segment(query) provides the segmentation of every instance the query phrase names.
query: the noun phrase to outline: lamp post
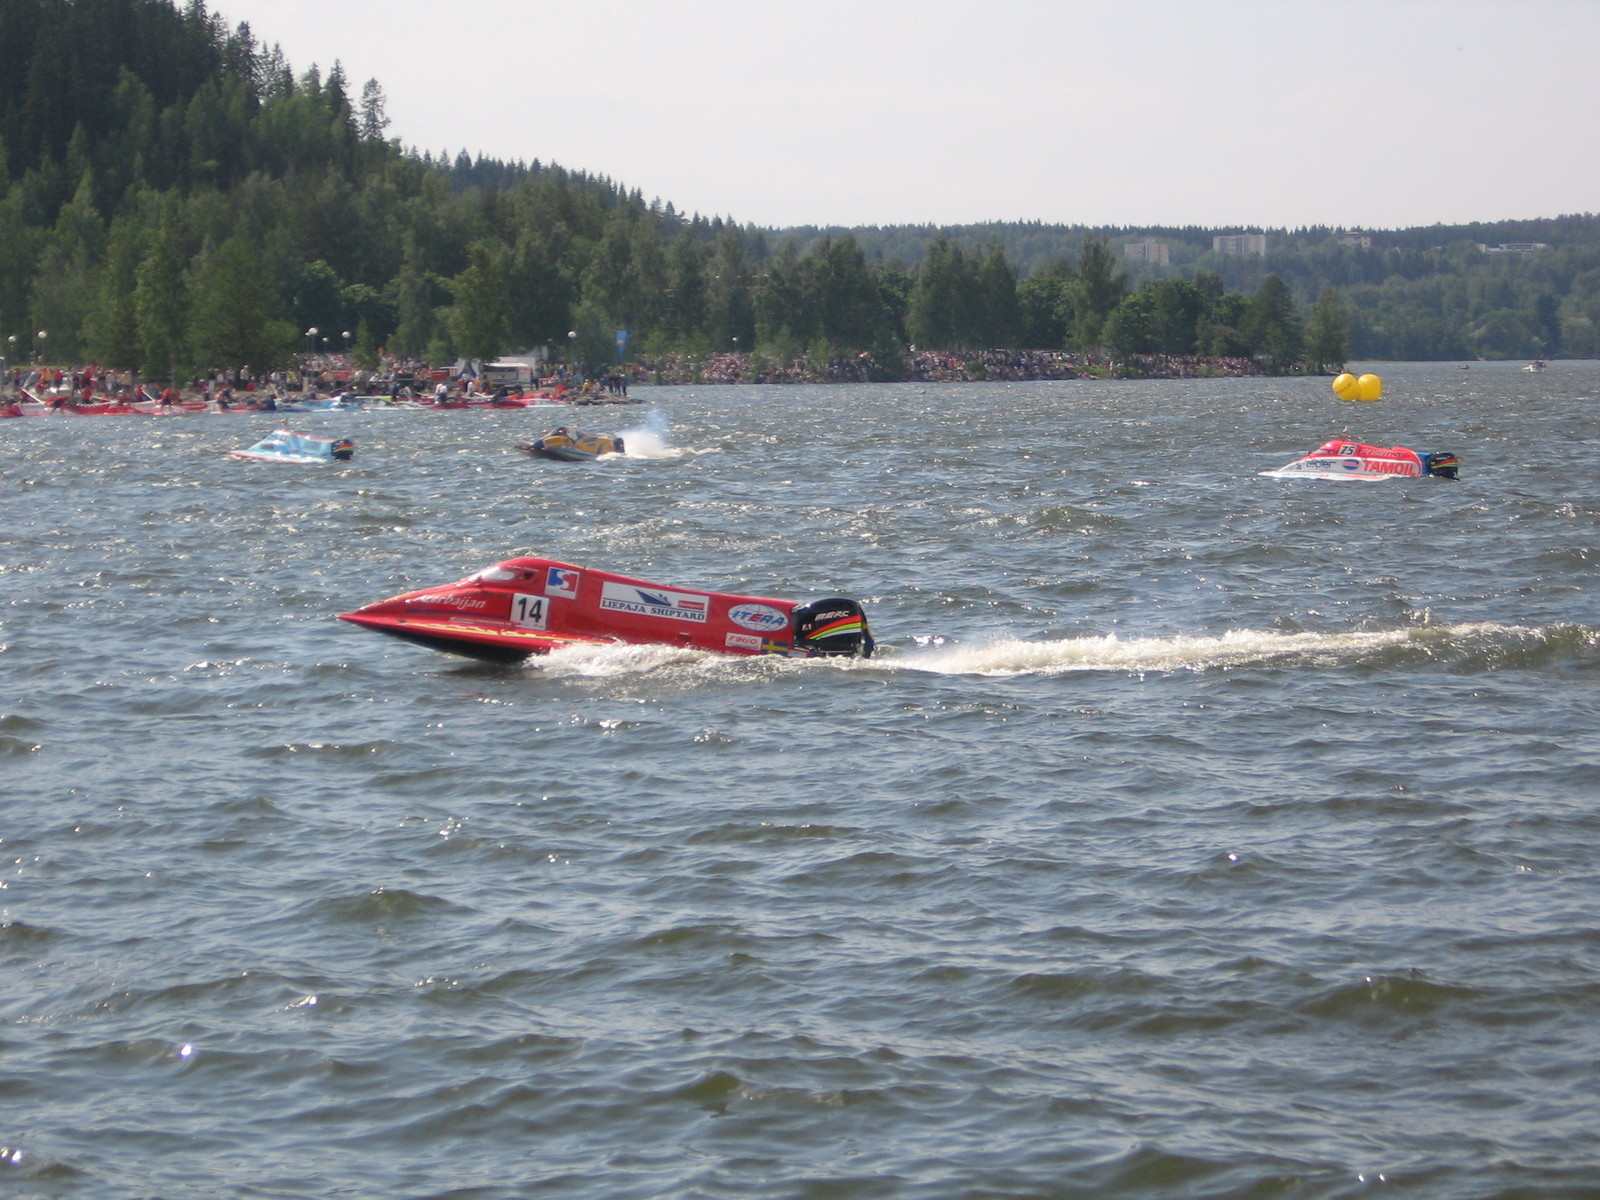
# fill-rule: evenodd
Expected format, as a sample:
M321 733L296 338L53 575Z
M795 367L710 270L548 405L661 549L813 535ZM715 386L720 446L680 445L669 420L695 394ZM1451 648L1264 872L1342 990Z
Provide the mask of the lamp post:
M347 352L351 335L349 331L342 331L341 335L342 341L342 348Z
M314 351L315 339L320 331L315 325L307 329L305 333L307 341L307 351L310 356Z
M38 351L37 355L41 365L44 361L44 357L46 341L48 337L48 331L40 329L36 334L38 345Z

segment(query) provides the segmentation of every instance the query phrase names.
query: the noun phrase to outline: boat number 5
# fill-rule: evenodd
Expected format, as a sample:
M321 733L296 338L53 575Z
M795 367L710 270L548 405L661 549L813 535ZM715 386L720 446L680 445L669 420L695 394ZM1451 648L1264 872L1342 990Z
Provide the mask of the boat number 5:
M510 615L513 622L524 627L537 630L545 630L547 626L547 616L549 601L547 597L515 593L512 597Z

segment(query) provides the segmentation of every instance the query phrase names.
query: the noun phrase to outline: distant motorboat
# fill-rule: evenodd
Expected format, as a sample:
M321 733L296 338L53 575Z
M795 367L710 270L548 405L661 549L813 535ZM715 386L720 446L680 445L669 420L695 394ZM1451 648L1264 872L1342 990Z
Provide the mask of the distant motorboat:
M207 412L208 408L204 400L192 399L186 400L157 398L134 401L130 406L134 411L147 415L183 415Z
M517 445L519 450L532 456L567 462L591 461L603 454L625 453L623 439L619 436L586 433L578 430L569 430L563 425L530 444Z
M520 402L520 407L535 408L566 408L571 407L570 402L558 396L548 392L526 392L519 394L513 394L508 398L514 402Z
M314 463L351 460L355 444L348 438L327 439L311 437L282 427L247 449L228 451L231 456L246 459L294 463Z
M74 403L58 397L47 404L26 400L16 405L17 415L34 417L43 416L64 416L73 417L127 415L138 412L135 407L125 402L102 402Z
M348 392L342 392L326 397L313 396L296 401L292 411L360 411L365 409L365 399Z

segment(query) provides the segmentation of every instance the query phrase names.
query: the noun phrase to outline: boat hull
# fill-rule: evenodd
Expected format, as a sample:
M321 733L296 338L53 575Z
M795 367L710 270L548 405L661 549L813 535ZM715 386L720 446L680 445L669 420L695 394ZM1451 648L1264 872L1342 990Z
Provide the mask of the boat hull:
M598 453L585 451L570 447L546 447L535 445L518 447L530 456L561 462L583 462L594 461L599 457Z

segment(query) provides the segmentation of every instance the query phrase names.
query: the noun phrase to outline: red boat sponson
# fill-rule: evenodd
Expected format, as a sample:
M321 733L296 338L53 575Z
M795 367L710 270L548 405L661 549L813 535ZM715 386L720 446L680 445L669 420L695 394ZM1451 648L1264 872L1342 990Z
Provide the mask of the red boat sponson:
M1419 476L1424 473L1421 460L1417 452L1405 447L1383 447L1335 439L1326 442L1306 457L1315 458L1355 457L1366 461L1363 469L1382 473L1411 476Z
M340 615L343 620L435 649L493 661L510 662L576 644L654 644L747 655L792 653L794 601L683 589L543 558L513 558L451 584L402 594Z

